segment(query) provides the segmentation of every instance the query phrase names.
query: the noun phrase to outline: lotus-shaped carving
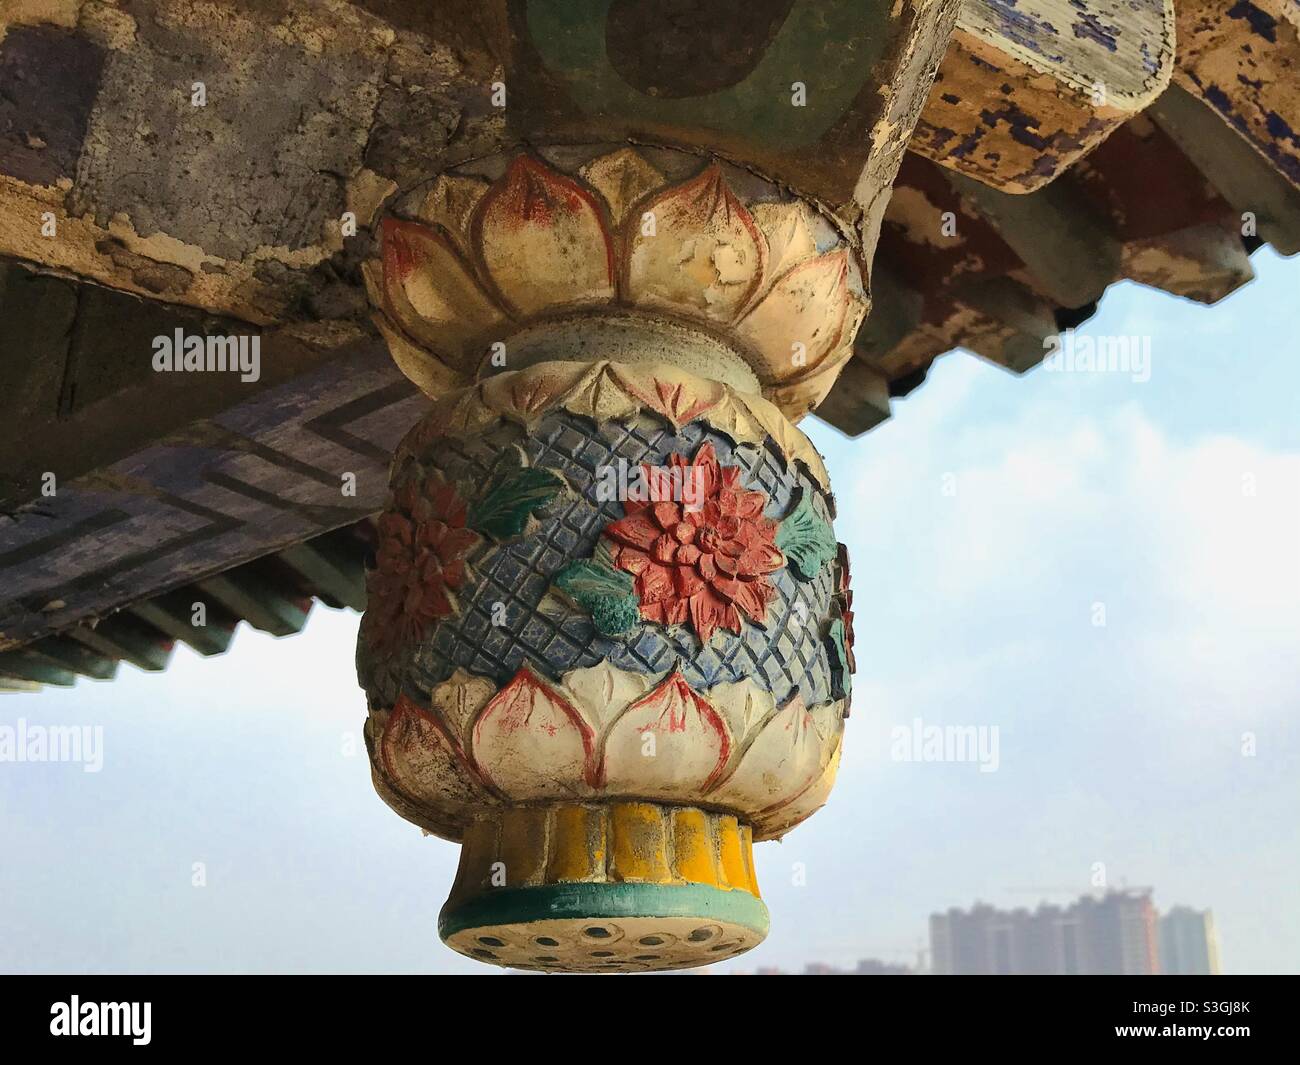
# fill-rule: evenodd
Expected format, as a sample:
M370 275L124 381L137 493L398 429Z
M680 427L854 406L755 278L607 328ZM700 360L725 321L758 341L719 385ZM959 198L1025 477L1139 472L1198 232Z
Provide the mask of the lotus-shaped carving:
M513 804L638 799L727 810L754 827L755 840L779 836L814 812L827 800L837 763L843 724L843 704L837 700L808 710L798 696L781 706L749 680L697 692L676 671L657 679L602 665L572 672L555 684L524 667L501 689L461 671L435 689L426 708L403 695L391 711L372 711L373 756L381 793L402 815L443 834L456 835L474 809Z
M491 346L540 321L597 311L667 318L710 334L727 344L752 369L764 395L795 420L821 401L852 350L852 340L869 305L852 250L839 229L798 201L743 203L716 162L683 181L671 182L636 150L626 148L590 161L571 176L530 153L515 157L496 182L452 174L441 175L406 218L387 217L382 226L382 261L368 264L366 274L380 327L401 370L431 396L469 382L490 366Z

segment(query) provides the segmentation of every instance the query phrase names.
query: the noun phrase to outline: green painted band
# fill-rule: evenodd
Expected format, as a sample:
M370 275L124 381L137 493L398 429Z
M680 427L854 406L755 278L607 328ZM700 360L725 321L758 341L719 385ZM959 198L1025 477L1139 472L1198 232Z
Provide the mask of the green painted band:
M869 86L876 63L906 35L886 0L796 0L752 70L736 84L720 90L683 98L651 97L626 82L609 55L606 36L612 0L532 0L526 11L527 36L550 74L567 83L569 99L579 108L625 120L644 120L701 127L732 135L756 135L781 150L809 146L824 136L852 106L856 97ZM801 108L790 104L795 82L806 77L814 86Z
M689 917L737 924L765 936L769 927L768 910L761 900L741 889L726 890L706 886L619 882L598 883L564 883L534 887L489 889L452 909L445 906L439 918L439 934L444 940L460 931L488 926L562 919L609 919L631 917Z

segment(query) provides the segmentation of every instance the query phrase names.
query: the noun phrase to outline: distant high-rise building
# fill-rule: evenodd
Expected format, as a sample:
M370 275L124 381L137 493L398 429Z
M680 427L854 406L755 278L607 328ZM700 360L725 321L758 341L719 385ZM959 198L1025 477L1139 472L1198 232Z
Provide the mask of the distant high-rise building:
M874 959L864 959L858 961L855 969L851 970L842 969L830 964L821 962L809 962L805 966L801 975L912 975L918 972L903 964L889 963ZM754 975L787 975L777 967L760 967L754 971Z
M1216 975L1220 974L1217 938L1211 911L1198 911L1186 906L1177 906L1159 919L1160 973L1171 975Z
M1100 898L1085 896L1067 908L1044 905L1032 912L1022 908L1007 912L979 902L969 911L952 909L929 919L934 974L967 975L1036 975L1151 974L1158 972L1157 916L1148 891L1110 891Z
M1157 915L1148 891L1111 891L1100 899L1085 897L1075 904L1083 914L1084 943L1087 952L1085 972L1099 974L1155 975L1158 971Z
M860 959L853 974L860 975L914 975L914 970L904 964L886 962L875 959Z

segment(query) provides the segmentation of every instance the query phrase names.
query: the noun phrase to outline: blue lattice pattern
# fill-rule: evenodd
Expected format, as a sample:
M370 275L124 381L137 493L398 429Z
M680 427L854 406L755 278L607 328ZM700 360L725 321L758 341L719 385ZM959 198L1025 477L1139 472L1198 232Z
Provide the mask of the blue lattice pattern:
M525 662L550 679L604 661L624 670L657 676L677 667L696 691L748 677L760 682L781 703L797 692L810 707L832 698L824 632L831 609L834 569L826 565L812 581L801 581L787 568L770 575L775 591L765 626L744 619L741 634L719 629L704 648L690 626L665 626L645 621L623 637L598 634L589 616L551 589L553 577L572 560L590 558L604 527L624 515L621 501L598 499L597 484L603 469L625 462L631 471L640 464L665 465L672 452L691 457L706 442L712 443L722 464L741 467L743 487L762 490L769 497L768 518L785 518L800 491L811 493L815 510L828 521L832 518L828 496L800 465L789 463L775 447L734 443L701 421L675 430L651 415L599 424L561 410L550 413L529 431L506 419L469 439L439 439L417 458L422 466L472 490L485 482L503 450L522 447L530 463L562 474L570 489L536 514L536 526L522 540L504 545L485 543L469 554L472 579L459 596L459 614L434 625L399 675L372 668L361 682L382 702L392 702L399 688L424 705L432 689L459 668L504 685Z

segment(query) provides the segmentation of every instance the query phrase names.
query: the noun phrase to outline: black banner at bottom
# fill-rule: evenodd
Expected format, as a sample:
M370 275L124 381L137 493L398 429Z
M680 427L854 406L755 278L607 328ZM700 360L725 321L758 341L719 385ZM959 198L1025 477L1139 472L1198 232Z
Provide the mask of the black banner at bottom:
M863 1048L908 1041L919 1047L1030 1048L1165 1043L1259 1048L1293 1046L1296 1037L1295 980L1274 977L1168 978L1002 978L897 979L832 990L807 980L786 980L782 986L731 978L648 984L614 977L570 978L502 974L482 977L349 976L177 977L168 976L14 977L3 980L0 1013L5 1049L49 1050L62 1045L93 1051L110 1044L141 1051L275 1049L373 1052L393 1039L405 1043L432 1039L469 1052L465 1039L484 1041L488 1054L515 1043L575 1047L594 1043L650 1047L654 1038L666 1038L670 1053L687 1053L683 1033L710 1028L725 1039L768 1039L776 1028L821 1046L838 1029ZM637 1037L628 1044L612 1028Z

